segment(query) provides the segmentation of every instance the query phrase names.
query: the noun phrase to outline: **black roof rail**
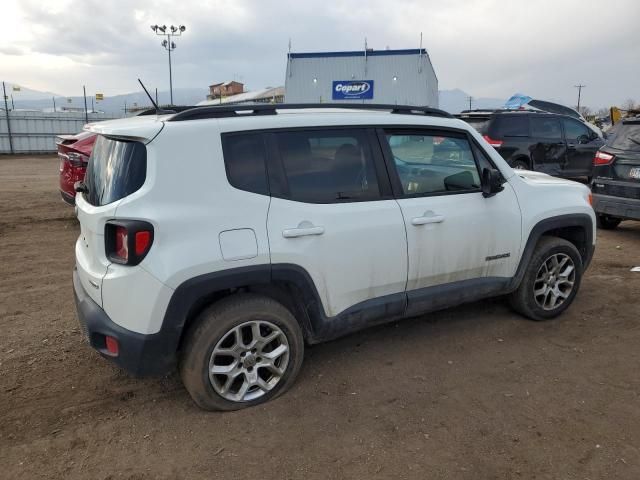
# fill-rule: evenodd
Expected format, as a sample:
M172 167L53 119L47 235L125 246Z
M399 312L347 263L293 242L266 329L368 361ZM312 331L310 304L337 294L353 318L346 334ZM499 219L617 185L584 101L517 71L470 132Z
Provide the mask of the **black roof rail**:
M307 109L342 109L365 110L387 110L391 113L435 116L449 118L454 118L448 112L435 108L419 106L379 104L364 104L350 103L340 104L328 103L310 104L242 104L217 106L217 105L198 106L177 113L166 121L181 121L212 118L221 118L245 115L276 115L278 110Z

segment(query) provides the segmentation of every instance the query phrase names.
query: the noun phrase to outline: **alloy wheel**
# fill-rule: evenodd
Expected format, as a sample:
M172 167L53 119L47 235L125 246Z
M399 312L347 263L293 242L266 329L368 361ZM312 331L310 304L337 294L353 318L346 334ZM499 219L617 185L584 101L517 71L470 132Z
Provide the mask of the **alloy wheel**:
M264 395L270 391L281 381L289 363L290 351L286 336L280 328L271 322L259 320L244 323L228 331L216 345L211 355L209 363L209 379L214 390L221 396L227 400L235 402L245 402L254 400Z
M536 304L545 310L554 310L564 303L573 290L575 282L575 266L573 261L569 255L562 253L553 254L543 262L537 273L533 288Z

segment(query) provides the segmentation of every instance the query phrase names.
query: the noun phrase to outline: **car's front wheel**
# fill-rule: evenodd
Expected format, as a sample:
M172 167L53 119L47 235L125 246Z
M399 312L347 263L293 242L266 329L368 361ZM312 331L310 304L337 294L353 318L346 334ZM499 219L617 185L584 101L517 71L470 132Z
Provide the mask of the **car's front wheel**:
M180 371L184 385L197 405L206 410L235 410L265 402L285 392L293 383L301 367L304 349L303 335L296 319L283 305L267 297L249 294L242 294L221 300L202 312L193 328L187 334L180 365Z
M608 216L610 215L599 214L597 217L597 224L598 228L604 229L608 230L617 228L617 226L621 223L621 219L619 218Z
M582 259L576 247L571 243L561 238L544 236L540 239L534 251L519 287L509 297L510 304L516 311L533 320L545 320L557 317L571 304L574 299L579 287L583 271Z

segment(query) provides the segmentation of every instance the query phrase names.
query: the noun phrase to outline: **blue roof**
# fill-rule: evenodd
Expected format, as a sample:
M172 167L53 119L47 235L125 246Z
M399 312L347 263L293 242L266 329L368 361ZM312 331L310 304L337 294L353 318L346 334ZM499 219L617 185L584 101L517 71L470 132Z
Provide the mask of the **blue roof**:
M293 59L298 58L318 58L341 57L365 57L365 50L359 50L357 51L348 51L326 52L294 53L290 53L289 57ZM366 52L366 57L373 56L407 55L413 55L426 54L426 49L401 49L399 50L370 50Z

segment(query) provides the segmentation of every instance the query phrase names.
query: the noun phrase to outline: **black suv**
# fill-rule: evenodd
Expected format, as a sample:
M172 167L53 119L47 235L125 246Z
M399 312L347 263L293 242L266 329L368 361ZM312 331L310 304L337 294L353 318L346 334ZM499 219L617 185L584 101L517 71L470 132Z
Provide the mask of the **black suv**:
M462 113L457 116L475 127L513 168L539 171L557 176L572 178L592 176L593 162L594 155L604 143L600 136L583 122L571 116L543 112L525 111L471 111Z
M606 143L596 154L594 158L594 168L592 186L594 208L597 215L599 227L607 229L615 228L623 219L631 219L640 220L640 116L633 119L624 120L607 139Z

